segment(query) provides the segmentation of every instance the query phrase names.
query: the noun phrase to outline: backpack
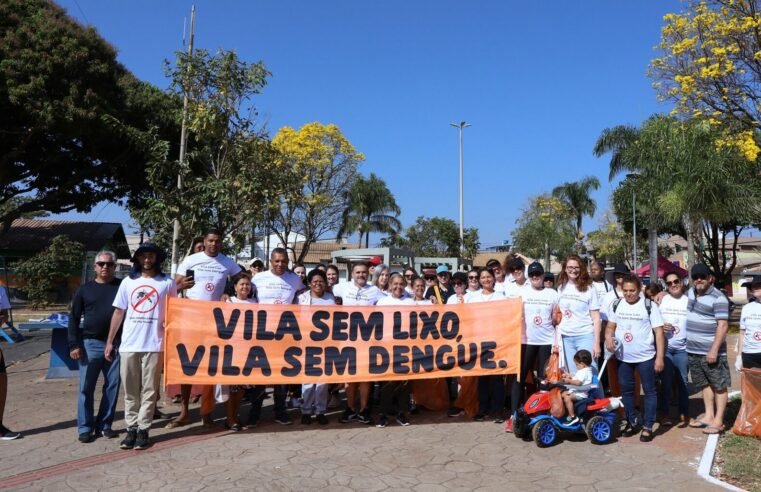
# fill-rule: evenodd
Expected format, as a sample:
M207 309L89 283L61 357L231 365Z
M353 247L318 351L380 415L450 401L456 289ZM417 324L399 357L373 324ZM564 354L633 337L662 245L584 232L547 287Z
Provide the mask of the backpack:
M646 297L644 299L645 303L645 307L648 315L648 320L650 316L652 308L652 300ZM612 310L614 314L615 313L617 309L618 306L623 298L617 297L612 306Z

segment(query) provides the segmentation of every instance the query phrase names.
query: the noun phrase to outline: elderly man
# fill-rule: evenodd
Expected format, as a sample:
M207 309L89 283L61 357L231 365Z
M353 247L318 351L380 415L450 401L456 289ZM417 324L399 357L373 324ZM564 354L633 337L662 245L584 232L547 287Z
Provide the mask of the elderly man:
M115 278L116 254L111 251L101 251L96 255L94 264L95 279L82 285L75 294L71 307L68 329L68 340L71 359L78 361L79 369L79 389L77 425L80 443L88 443L101 436L111 439L118 435L112 428L120 385L120 358L117 350L112 361L106 360L104 352L114 309L112 304L116 296L121 281ZM98 414L94 416L94 394L97 382L101 373L104 379ZM120 340L118 332L113 344L118 347Z
M728 329L729 302L725 295L714 286L714 276L705 264L695 264L690 272L694 287L688 291L686 325L689 368L694 387L701 389L705 408L705 412L702 417L692 421L689 427L702 428L705 434L715 434L724 431L723 419L728 399L727 390L731 383L726 351L726 337Z

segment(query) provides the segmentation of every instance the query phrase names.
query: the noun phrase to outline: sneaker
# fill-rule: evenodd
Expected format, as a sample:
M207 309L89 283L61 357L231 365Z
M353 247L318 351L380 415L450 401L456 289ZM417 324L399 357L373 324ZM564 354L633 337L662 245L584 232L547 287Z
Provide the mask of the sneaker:
M453 407L449 409L447 413L448 417L458 417L464 415L464 410L460 408L454 407Z
M317 414L316 416L316 420L319 425L328 425L329 423L329 421L327 417L323 414Z
M498 414L494 416L493 422L497 424L501 424L505 422L505 418L502 415Z
M388 424L388 420L385 414L381 414L379 417L378 421L376 422L375 426L379 428L385 428Z
M133 428L128 428L126 437L122 441L120 444L120 449L133 449L137 438L137 432L138 432L136 427L131 427Z
M505 431L511 433L513 432L514 425L514 421L513 417L511 417L507 419L506 424Z
M151 444L149 438L149 434L147 429L141 429L137 431L137 435L134 447L135 450L143 450L149 448Z
M90 443L94 441L95 440L95 436L90 432L79 433L78 439L80 443Z
M485 414L481 413L477 413L473 418L473 420L478 422L482 422L484 421L486 417Z
M364 408L366 409L361 410L359 414L358 420L362 423L368 425L373 425L374 421L371 414L371 410L368 408Z
M14 432L2 425L0 425L0 440L13 440L17 439L21 437L21 433Z
M404 426L409 426L410 422L404 413L399 413L396 418L396 421L399 425Z
M567 417L566 420L565 425L568 426L572 426L577 424L581 421L580 420L578 416L573 416L575 417Z
M311 414L305 414L301 416L301 424L306 425L310 425L312 422L312 418Z
M344 410L339 419L340 424L341 423L347 423L358 420L358 415L352 410L348 408Z
M328 403L327 406L328 409L333 409L337 408L341 406L341 400L338 394L332 394Z
M108 439L112 439L117 437L119 433L109 428L108 429L104 429L98 432L98 436L100 437L104 437Z
M277 423L281 425L290 425L292 424L292 420L287 416L289 415L283 414L285 415L276 416L274 420Z

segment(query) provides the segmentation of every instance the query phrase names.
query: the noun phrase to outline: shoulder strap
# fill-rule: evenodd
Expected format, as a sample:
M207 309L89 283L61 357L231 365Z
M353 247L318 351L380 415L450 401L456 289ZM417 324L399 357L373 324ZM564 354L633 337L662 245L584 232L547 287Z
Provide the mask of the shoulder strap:
M644 300L645 302L645 307L648 315L648 319L650 317L652 308L652 300L646 297Z
M612 310L614 314L615 313L620 303L621 299L620 297L617 297L612 306Z

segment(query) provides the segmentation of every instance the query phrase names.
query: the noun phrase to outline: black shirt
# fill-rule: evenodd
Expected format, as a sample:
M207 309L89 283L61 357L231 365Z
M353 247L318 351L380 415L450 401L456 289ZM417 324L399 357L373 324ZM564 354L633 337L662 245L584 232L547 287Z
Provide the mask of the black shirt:
M442 289L440 284L436 282L435 286L429 287L426 291L424 295L424 299L431 299L432 296L436 297L435 291L434 287L438 287L442 301L442 304L446 304L448 298L454 295L454 289L450 287L446 290ZM438 303L438 297L437 300Z
M94 339L106 341L108 336L112 315L114 310L113 305L121 280L116 278L107 284L90 281L82 285L77 291L72 302L72 307L69 319L68 332L68 341L70 350L81 347L81 339ZM84 320L80 330L80 321L83 314Z

